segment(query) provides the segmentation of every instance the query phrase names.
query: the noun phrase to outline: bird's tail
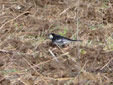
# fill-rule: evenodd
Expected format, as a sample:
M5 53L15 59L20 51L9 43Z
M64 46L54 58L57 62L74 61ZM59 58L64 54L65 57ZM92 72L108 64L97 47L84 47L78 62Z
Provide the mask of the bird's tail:
M77 41L82 42L84 40L70 40L73 41Z

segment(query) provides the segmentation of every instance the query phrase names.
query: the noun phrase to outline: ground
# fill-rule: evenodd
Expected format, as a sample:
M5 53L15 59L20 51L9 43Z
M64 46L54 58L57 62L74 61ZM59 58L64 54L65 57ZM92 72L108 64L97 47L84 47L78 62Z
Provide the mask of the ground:
M0 85L113 85L113 0L0 0ZM48 38L48 33L54 33L73 39L77 39L84 40L81 42L74 42L69 44L64 47L52 46L51 42Z

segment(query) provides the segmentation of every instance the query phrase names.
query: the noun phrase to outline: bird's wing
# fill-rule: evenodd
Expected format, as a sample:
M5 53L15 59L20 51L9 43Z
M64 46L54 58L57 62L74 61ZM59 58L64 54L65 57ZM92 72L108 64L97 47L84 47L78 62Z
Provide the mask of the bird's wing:
M64 41L61 39L55 40L57 43L62 43Z
M65 39L62 39L63 44L67 44L71 42L70 40L63 38Z

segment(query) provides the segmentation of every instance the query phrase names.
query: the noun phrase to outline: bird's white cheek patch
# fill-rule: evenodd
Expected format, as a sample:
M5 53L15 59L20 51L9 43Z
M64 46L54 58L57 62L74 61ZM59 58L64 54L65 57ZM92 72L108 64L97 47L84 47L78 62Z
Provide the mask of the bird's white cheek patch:
M49 38L52 39L53 39L53 35L49 35Z

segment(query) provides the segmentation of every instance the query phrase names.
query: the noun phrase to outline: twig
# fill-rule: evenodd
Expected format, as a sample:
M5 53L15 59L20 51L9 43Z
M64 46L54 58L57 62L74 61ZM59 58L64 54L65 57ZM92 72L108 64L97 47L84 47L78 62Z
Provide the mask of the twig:
M50 62L51 61L55 59L54 57L53 59L46 61L45 61L33 66L33 67L37 67L41 65L43 65ZM57 59L60 58L65 55L68 55L68 53L64 53L66 54L63 54L57 57ZM28 70L32 67L25 69ZM23 71L24 71L24 70L23 69Z
M70 9L70 8L71 7L67 8L64 10L59 14L60 16L65 13Z
M0 30L7 24L14 21L15 20L26 13L29 13L29 11L25 11L27 12L22 13L14 18L4 23L0 28Z
M103 70L113 59L112 57L100 70Z
M44 78L43 81L47 84L48 84L46 80L45 82L45 79L47 77L45 77L41 74L38 72L37 71L31 64L30 61L29 63L27 59L26 61L26 57L25 59L23 55L24 62L25 61L36 73L36 74L43 78ZM18 52L17 53L20 55Z
M74 9L75 13L76 16L74 17L76 22L76 26L77 24L76 29L77 29L76 32L77 39L79 39L79 34L78 36L79 32L79 6L80 4L79 0L78 0L77 4L78 2L77 8ZM80 60L80 52L78 52L77 55L79 58ZM81 49L80 48L80 46L78 46L77 50ZM77 9L77 13L76 11Z
M0 1L0 3L5 4L15 4L19 2L8 2L10 1L6 2L7 1L3 2L5 1Z
M54 57L52 58L55 58L56 61L59 62L54 53L49 49L50 54Z
M35 0L33 0L34 6L37 7Z
M84 65L81 69L79 73L80 74L83 70L88 62L88 60L87 60Z

